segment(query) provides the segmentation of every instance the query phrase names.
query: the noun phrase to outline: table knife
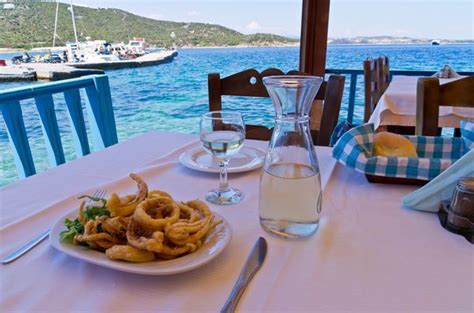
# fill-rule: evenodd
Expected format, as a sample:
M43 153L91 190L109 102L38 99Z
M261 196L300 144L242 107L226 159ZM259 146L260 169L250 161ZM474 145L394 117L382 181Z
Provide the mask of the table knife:
M41 234L25 244L1 260L0 261L3 264L7 264L12 262L19 258L25 254L49 236L50 230L48 229L47 231Z
M255 243L239 276L229 297L220 312L223 313L229 313L234 312L239 300L249 283L256 273L261 267L263 263L267 253L267 242L263 237L259 237Z

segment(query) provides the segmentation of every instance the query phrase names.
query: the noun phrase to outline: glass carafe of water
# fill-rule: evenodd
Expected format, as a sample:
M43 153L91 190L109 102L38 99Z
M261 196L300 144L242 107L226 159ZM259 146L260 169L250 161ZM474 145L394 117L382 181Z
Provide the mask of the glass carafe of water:
M320 174L316 153L312 140L309 127L309 114L313 100L323 81L321 77L284 75L286 76L271 76L262 78L275 107L276 113L276 119L274 129L267 153L260 182L259 209L260 223L267 232L286 238L302 238L312 235L318 228L322 202Z

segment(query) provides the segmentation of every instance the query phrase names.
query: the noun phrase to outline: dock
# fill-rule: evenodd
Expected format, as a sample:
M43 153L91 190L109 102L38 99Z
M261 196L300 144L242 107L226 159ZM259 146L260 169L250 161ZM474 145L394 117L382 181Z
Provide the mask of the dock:
M77 63L25 63L18 65L14 65L0 66L0 82L23 81L46 80L54 81L78 77L87 75L100 74L104 74L104 70L118 69L122 68L141 67L162 64L171 62L177 55L177 51L167 51L153 52L134 59L111 62L89 63L85 62Z
M86 75L100 74L104 74L104 71L99 69L79 69L63 64L33 63L29 63L25 64L4 66L0 67L0 82L23 81L46 80L54 81L79 77Z
M10 66L0 66L0 82L4 82L25 81L32 81L37 80L36 73L34 70L20 67Z

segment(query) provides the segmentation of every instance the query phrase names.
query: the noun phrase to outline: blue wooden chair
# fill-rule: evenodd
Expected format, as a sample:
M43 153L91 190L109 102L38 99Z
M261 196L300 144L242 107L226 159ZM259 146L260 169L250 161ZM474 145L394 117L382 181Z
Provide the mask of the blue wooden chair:
M34 98L40 119L51 166L55 166L65 163L65 157L54 106L53 94L63 93L70 118L75 149L78 156L83 156L89 154L90 150L81 103L80 89L85 89L87 97L86 105L93 144L97 148L105 148L118 142L108 79L107 75L93 75L79 78L41 84L0 91L0 107L5 123L9 138L13 148L18 173L21 178L36 174L36 172L24 123L20 101Z

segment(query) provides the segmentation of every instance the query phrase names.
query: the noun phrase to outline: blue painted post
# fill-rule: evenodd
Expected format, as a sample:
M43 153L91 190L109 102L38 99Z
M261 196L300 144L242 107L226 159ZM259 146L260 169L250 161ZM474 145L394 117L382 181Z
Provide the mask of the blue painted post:
M357 82L357 77L358 75L354 73L351 74L350 85L349 104L348 108L348 112L347 121L350 123L354 122L353 121L354 110L355 102L355 97Z
M77 156L82 156L90 154L90 150L88 141L83 112L82 110L80 94L79 90L72 90L64 92L65 100L68 108L70 121L73 137L74 144Z
M102 76L94 77L94 85L85 87L88 98L87 107L93 139L94 148L104 148L117 143L118 141L113 110L109 84L107 76Z
M42 128L47 148L50 163L52 167L65 163L65 158L58 125L56 116L54 108L54 104L53 99L51 94L46 94L44 95L36 96L35 99L42 126Z
M15 161L19 177L24 178L36 174L36 173L30 148L22 115L22 112L20 104L18 100L12 100L0 103L0 107L4 118L9 138L13 146Z

